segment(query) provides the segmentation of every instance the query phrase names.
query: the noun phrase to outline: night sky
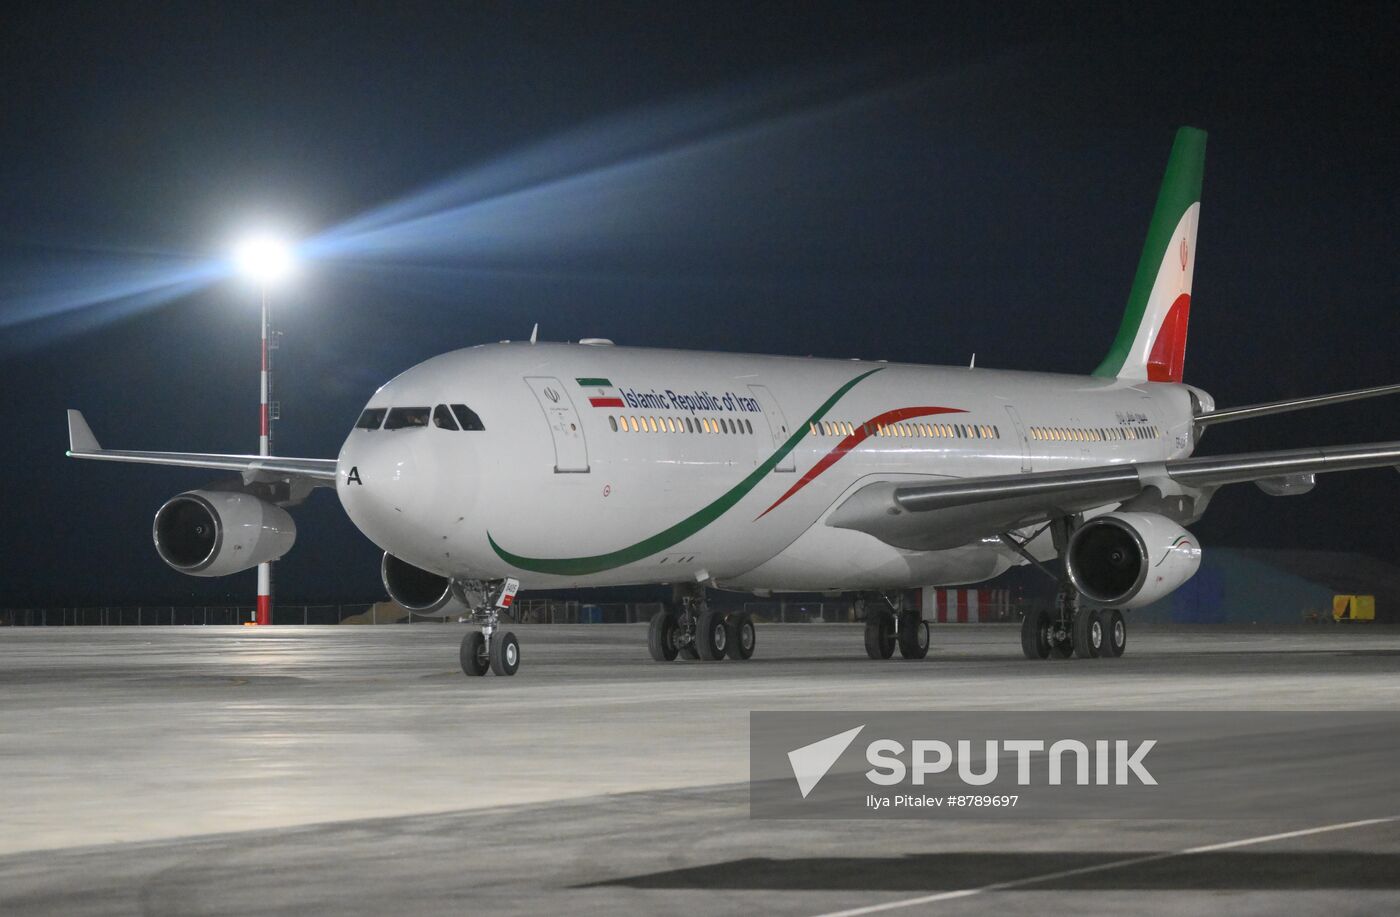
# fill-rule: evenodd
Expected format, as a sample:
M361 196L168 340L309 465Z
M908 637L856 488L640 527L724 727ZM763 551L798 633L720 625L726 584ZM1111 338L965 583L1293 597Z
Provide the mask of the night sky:
M1011 7L980 4L343 4L59 3L7 7L0 37L0 366L5 384L0 605L251 600L253 573L216 581L184 577L163 566L150 543L151 516L167 497L209 481L207 473L68 461L63 409L81 407L106 447L244 453L256 451L258 315L253 290L222 272L230 242L244 229L271 225L308 240L302 272L276 299L280 455L331 457L377 385L438 352L505 338L607 336L620 344L949 363L1078 373L1093 369L1115 334L1175 127L1188 123L1210 131L1186 376L1226 406L1400 381L1400 260L1400 80L1395 4L1278 13L1275 3L1213 11L1183 3ZM1388 470L1321 478L1312 495L1277 500L1248 485L1224 490L1196 530L1205 545L1341 549L1400 561L1394 514L1400 477ZM282 600L370 600L379 596L377 553L323 490L297 512L299 543L277 569ZM1215 429L1201 454L1400 439L1395 399Z

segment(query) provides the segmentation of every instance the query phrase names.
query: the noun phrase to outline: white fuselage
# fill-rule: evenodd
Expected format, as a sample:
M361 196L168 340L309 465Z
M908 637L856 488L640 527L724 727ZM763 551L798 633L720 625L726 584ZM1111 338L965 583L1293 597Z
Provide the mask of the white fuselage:
M417 567L459 579L519 578L528 589L698 581L743 590L833 591L966 583L989 579L1022 559L994 539L936 551L899 550L865 533L826 526L825 517L851 492L872 481L925 481L1183 458L1194 448L1192 391L1187 385L1122 382L1104 378L866 362L582 345L513 343L475 347L443 354L407 370L375 393L367 408L430 408L463 403L479 416L484 429L467 431L428 426L352 431L338 457L337 491L350 518L377 545ZM1030 545L1037 557L1053 554L1044 537Z

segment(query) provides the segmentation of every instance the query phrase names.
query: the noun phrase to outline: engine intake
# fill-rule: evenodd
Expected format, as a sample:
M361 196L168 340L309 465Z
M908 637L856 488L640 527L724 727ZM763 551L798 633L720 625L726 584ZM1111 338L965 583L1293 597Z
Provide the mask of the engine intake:
M1071 537L1066 555L1066 565L1071 581L1081 594L1092 601L1121 608L1134 608L1152 603L1176 590L1196 573L1200 566L1201 551L1194 537L1178 524L1164 516L1149 513L1115 512L1094 518L1080 526Z
M381 578L389 597L402 606L415 614L441 616L445 617L467 613L469 609L454 593L451 579L420 568L386 552L381 563Z
M166 502L155 515L153 537L157 553L171 567L185 574L204 577L226 576L280 558L289 551L295 542L296 528L291 516L281 508L248 493L200 490L180 494Z

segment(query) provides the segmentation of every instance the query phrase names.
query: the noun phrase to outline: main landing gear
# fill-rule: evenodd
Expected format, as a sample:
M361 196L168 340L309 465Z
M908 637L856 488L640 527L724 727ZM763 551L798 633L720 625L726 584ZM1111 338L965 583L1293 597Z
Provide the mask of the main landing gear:
M746 613L725 613L708 609L703 589L677 588L675 603L657 613L651 618L648 634L648 649L652 659L659 662L673 661L678 657L708 661L724 659L746 660L752 657L756 644L756 634L752 617Z
M874 597L857 599L857 604L865 606L864 646L870 659L890 659L897 646L902 657L908 659L924 659L928 653L930 642L930 629L919 610L903 610L901 600L882 595Z
M1065 658L1118 658L1125 652L1127 643L1126 623L1119 609L1095 609L1079 607L1079 594L1070 583L1062 583L1057 592L1054 612L1043 609L1028 612L1022 620L1021 641L1023 653L1028 659Z
M485 585L474 593L482 597L471 609L473 618L481 622L481 630L470 632L463 638L460 649L460 664L467 676L483 676L489 670L497 675L508 676L515 674L520 664L520 645L514 634L508 631L498 633L500 611L510 608L520 583L514 579L507 579L498 583Z

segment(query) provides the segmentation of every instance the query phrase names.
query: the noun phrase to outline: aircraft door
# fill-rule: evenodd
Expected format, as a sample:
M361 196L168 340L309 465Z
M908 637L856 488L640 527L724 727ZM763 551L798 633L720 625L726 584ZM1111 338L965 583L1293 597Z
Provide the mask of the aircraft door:
M1021 454L1021 473L1028 473L1032 471L1032 464L1027 433L1019 414L1013 406L1006 404L1006 410L1010 417L1018 441Z
M564 386L557 379L550 377L526 377L525 380L534 393L543 411L551 432L555 453L555 473L586 473L590 470L586 443L581 423L573 402Z
M749 387L754 396L762 407L771 434L772 446L775 451L780 448L792 434L780 405L767 388L761 385L750 385ZM778 472L795 472L795 457L793 451L789 451L782 459L774 470Z

